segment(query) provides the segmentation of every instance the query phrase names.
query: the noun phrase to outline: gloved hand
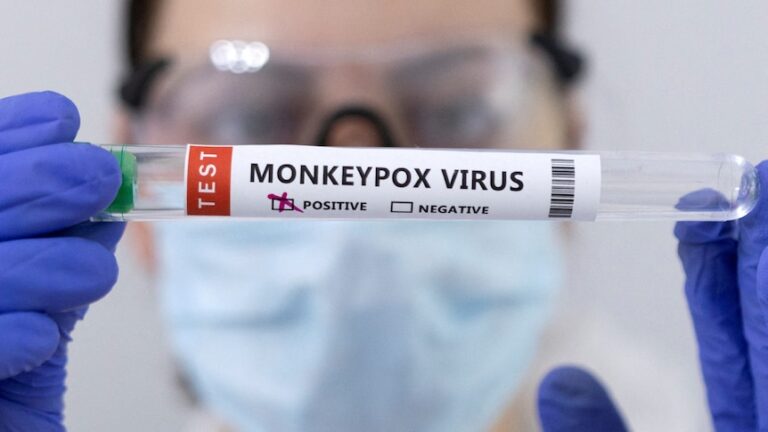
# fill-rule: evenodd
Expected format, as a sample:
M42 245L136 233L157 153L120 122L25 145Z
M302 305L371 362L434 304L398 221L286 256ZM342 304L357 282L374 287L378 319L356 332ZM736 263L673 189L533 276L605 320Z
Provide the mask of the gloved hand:
M72 143L79 128L79 114L72 101L53 93L36 93L0 99L0 431L63 431L63 402L67 357L67 345L76 322L83 318L88 304L104 296L116 281L117 267L113 252L123 230L123 224L101 224L85 223L90 217L108 206L118 190L121 175L115 159L107 152L89 145Z
M678 250L686 275L685 291L698 343L700 360L713 422L717 431L737 432L768 431L768 253L764 253L768 245L768 197L764 191L768 182L768 161L758 165L758 174L763 193L755 209L747 216L737 222L715 222L679 223L674 230L680 244ZM539 390L539 405L540 419L545 432L622 431L626 429L617 410L600 384L584 370L569 368L552 371L543 381Z

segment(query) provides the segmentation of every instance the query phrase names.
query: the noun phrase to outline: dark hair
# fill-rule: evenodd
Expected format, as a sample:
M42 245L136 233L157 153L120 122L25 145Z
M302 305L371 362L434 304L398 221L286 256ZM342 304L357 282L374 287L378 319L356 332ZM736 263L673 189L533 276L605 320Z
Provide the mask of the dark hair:
M126 7L124 33L124 50L128 72L120 89L120 97L129 108L138 109L142 106L153 77L164 69L168 64L167 60L148 59L147 46L154 35L155 25L162 0L126 0ZM563 0L532 0L536 12L540 18L541 26L531 37L531 43L546 53L561 84L565 88L576 82L582 73L584 63L580 54L563 43L561 34L563 7Z
M125 48L126 58L129 68L136 69L142 65L146 60L147 46L153 35L154 26L154 22L157 18L161 0L129 0L126 2L125 40Z
M563 8L561 0L533 0L534 7L541 24L540 32L555 37L561 37L561 35Z

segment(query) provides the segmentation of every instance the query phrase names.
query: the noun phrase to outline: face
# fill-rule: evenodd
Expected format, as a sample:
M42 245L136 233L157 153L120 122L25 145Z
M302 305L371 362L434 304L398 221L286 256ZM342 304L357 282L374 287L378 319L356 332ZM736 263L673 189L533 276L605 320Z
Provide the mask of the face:
M147 57L171 59L171 65L154 85L147 110L135 119L134 136L126 139L148 144L174 143L247 144L322 144L334 146L376 146L385 144L387 133L396 146L555 149L567 148L565 103L547 63L527 42L537 23L528 0L387 0L325 1L320 8L283 0L164 0ZM403 234L403 242L416 241L421 247L399 248L390 254L415 267L412 271L394 271L390 274L414 275L440 265L456 270L488 252L489 242L503 242L496 258L507 263L526 253L513 254L507 244L528 244L518 238L503 241L493 226L466 227L489 231L485 237L472 233L446 235L438 229L431 240L423 228ZM529 352L535 343L534 331L520 325L520 319L534 326L545 300L525 312L509 309L493 294L483 303L497 310L487 312L493 332L474 324L477 333L447 334L444 350L421 357L427 367L423 375L438 374L436 382L445 383L448 377L466 377L467 368L437 370L451 359L464 366L484 364L472 353L491 350L477 348L484 334L498 336L501 327L520 339L521 352ZM424 343L418 347L435 346L434 334L446 330L438 324L463 314L456 310L464 294L478 296L478 277L470 277L465 289L446 297L443 285L414 291L405 283L403 299L416 292L429 297L433 315L413 313L417 329L403 327L406 335L428 334L432 345ZM264 56L263 46L269 49L269 62L247 73L233 73L232 67L215 68L212 46L221 40L259 42L253 54ZM467 246L467 239L477 239L477 250L454 266L455 252L424 262L403 255L401 250L417 250L424 245L441 245L450 238ZM248 241L239 257L246 268L277 268L293 261L294 255L281 258L272 251L257 260L251 248L262 240ZM521 275L504 273L511 266L484 264L504 274L479 285L508 287L502 281L552 274L530 269L547 261L532 258L530 263L517 259ZM279 289L272 283L265 292L238 284L239 267L218 272L216 284L241 289L249 296L261 293L274 300ZM286 353L271 349L276 363L259 369L270 372L280 367L311 372L313 367L298 367L293 361L321 362L292 354L295 345L285 345ZM495 359L507 359L504 366L509 388L515 388L510 371L512 363L524 369L527 357L503 344L489 343L502 351ZM190 288L197 282L206 293L210 284L197 281L183 259L177 273L193 280L175 285L183 288L180 302L191 297ZM375 361L348 366L339 359L334 366L345 376L358 369L361 377L373 376ZM133 225L146 258L153 256L152 236ZM238 356L237 349L220 348L246 367L252 367L249 356ZM495 368L473 371L489 382L499 382ZM394 350L398 328L387 325L379 330L391 336ZM361 346L382 336L373 331L359 337ZM371 259L371 275L381 271L379 258ZM296 334L308 335L322 326L314 324ZM201 345L214 346L225 339L219 335ZM337 340L355 347L355 337L344 336ZM177 245L190 235L183 231L178 240L159 243ZM346 325L337 331L354 332L361 325ZM376 309L363 313L367 321L376 316ZM319 301L332 302L333 295L318 296ZM439 248L443 251L459 250L451 244ZM231 242L220 250L238 251ZM501 423L499 430L510 430L516 427ZM390 288L381 287L371 292L386 293ZM352 108L367 115L348 115ZM554 286L550 281L529 286ZM265 329L258 337L273 337ZM321 280L314 273L305 280ZM255 302L267 308L269 300ZM376 281L386 285L388 276ZM228 274L234 281L221 282ZM221 370L216 360L212 369ZM466 390L466 397L478 394Z
M148 50L148 58L169 58L172 63L153 87L150 108L139 123L137 141L148 143L281 144L318 144L337 146L372 146L392 144L399 146L470 148L474 147L554 149L567 147L564 101L543 58L526 41L537 24L528 0L435 1L325 1L322 8L307 7L296 2L228 0L163 0L158 22ZM269 55L269 62L252 71L237 74L212 67L213 44L220 40L259 42L255 55Z

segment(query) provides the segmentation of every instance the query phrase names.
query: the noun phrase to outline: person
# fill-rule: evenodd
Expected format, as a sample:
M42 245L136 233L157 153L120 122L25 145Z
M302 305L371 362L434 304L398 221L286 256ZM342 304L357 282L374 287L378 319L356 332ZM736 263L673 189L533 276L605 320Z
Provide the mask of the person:
M175 353L196 397L226 425L241 430L486 430L509 412L558 283L557 236L550 224L506 223L173 223L143 231L145 249L156 263ZM555 2L533 0L326 2L321 8L280 1L133 0L128 16L131 70L121 93L126 108L118 138L123 142L241 144L290 143L341 146L487 147L557 149L576 147L579 128L569 89L578 71L578 60L557 42ZM0 99L0 304L0 425L9 430L62 430L66 349L71 332L90 304L107 293L118 273L112 252L124 229L120 224L93 224L86 221L109 205L120 183L120 173L110 154L75 142L80 116L71 101L50 92ZM766 426L766 330L763 315L766 273L760 257L768 242L762 227L766 212L762 200L754 212L737 223L685 223L676 227L713 421L719 430L763 430ZM598 381L584 370L567 366L545 376L539 391L539 415L544 431L626 430L625 422ZM496 426L515 430L514 418Z

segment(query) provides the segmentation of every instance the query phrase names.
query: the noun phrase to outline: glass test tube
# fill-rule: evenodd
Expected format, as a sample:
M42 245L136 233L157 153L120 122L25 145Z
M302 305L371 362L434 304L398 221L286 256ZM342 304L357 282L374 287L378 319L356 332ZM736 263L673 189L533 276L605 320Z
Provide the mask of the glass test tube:
M347 149L304 146L193 146L104 145L120 162L124 182L113 204L93 221L143 221L188 218L230 217L261 219L418 219L441 220L665 220L720 221L738 219L749 213L758 199L759 188L755 168L740 156L725 154L694 154L631 152L544 152L487 150L375 149Z

